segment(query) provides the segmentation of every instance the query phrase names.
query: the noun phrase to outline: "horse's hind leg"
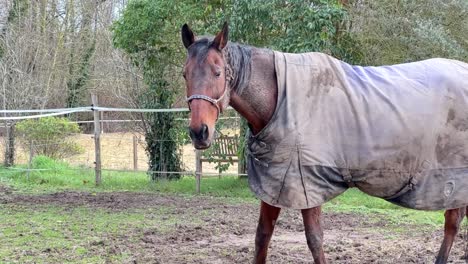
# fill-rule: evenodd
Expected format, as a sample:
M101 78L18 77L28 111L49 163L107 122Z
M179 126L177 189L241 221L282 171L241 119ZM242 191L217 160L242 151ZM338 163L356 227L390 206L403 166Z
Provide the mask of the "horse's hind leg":
M269 243L274 230L275 224L280 212L280 208L275 207L268 204L262 201L261 204L260 215L256 234L255 243L255 258L254 263L261 264L266 262L267 252Z
M446 210L445 215L444 238L441 246L435 264L442 264L447 263L448 257L453 243L460 226L460 223L465 216L466 212L466 208L465 207L461 208Z
M321 206L308 209L304 209L301 211L302 213L305 230L306 239L309 248L312 253L315 263L326 263L325 257L323 249L323 230L321 224Z

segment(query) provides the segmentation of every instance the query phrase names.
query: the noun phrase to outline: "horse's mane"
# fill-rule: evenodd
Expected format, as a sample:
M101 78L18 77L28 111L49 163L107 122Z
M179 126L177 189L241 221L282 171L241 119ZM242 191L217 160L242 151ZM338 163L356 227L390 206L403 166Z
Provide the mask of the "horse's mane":
M227 77L230 82L230 86L239 96L249 84L251 75L251 55L252 47L250 46L240 44L233 42L228 42L228 44L223 51L223 55L228 65L227 72L226 71ZM189 55L196 58L197 63L201 64L205 61L212 42L213 37L203 37L192 44L189 50Z
M231 78L230 83L231 88L239 95L241 95L245 88L249 85L251 74L251 57L252 47L250 46L242 45L237 43L229 42L224 52L225 53L225 57L229 66L228 72L231 76L227 77Z

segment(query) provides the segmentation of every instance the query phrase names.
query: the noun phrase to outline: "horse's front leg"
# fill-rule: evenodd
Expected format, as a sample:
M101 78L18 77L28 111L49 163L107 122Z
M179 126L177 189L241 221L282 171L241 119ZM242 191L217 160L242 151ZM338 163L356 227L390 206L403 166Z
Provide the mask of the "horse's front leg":
M272 206L262 201L261 203L260 214L256 235L255 242L255 257L254 264L261 264L266 262L267 252L269 243L274 230L275 225L281 209L277 207Z
M466 213L466 208L459 208L455 209L446 210L445 215L444 238L441 246L435 264L443 264L447 262L452 245L460 227L460 223L463 219Z
M320 206L312 208L301 210L305 229L305 233L308 246L314 258L314 262L319 264L326 263L325 257L323 249L323 230L321 224L321 207Z

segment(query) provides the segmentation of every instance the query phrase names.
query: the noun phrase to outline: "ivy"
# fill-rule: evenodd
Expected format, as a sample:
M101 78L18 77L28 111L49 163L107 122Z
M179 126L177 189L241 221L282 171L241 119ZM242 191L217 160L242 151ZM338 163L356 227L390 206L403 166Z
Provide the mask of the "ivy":
M203 9L196 6L194 1L134 0L130 1L121 18L113 26L113 41L115 46L124 50L131 58L134 64L142 69L144 78L147 88L139 97L139 104L144 108L171 108L177 96L183 92L183 82L181 78L181 68L186 53L180 41L180 28L184 21L190 21L192 17L203 15ZM164 173L166 171L174 172L181 171L182 164L180 151L186 129L181 127L175 120L179 115L172 113L149 113L145 115L146 123L146 150L149 155L149 174L152 179L164 178L169 179L177 179L181 175Z

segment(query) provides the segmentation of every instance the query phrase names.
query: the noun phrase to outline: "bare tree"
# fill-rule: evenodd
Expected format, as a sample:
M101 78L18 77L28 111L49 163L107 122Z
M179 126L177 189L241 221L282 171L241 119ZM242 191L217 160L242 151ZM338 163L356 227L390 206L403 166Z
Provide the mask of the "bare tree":
M89 103L89 92L100 94L100 104L111 106L137 107L136 100L142 87L141 74L120 51L113 48L111 29L112 24L119 16L126 4L125 0L114 1L98 0L39 0L35 1L21 0L0 0L0 88L2 109L35 109L82 106ZM5 164L13 165L14 151L14 133L7 131ZM75 118L88 118L86 113ZM14 128L14 123L10 122L7 127ZM122 117L122 114L115 113L116 117Z

